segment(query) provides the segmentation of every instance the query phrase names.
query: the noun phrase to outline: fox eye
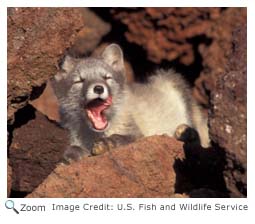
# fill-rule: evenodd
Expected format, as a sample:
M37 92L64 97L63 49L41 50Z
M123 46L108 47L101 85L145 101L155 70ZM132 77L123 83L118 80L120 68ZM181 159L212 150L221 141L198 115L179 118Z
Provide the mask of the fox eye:
M108 80L112 79L112 76L108 74L106 75L105 75L102 77L106 80Z

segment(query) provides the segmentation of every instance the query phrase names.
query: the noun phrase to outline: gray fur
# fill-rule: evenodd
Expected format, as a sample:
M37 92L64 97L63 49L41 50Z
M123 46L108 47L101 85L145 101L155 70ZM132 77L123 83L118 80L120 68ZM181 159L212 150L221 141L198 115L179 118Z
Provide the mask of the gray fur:
M172 70L165 71L161 70L157 71L155 75L151 77L147 84L136 84L126 85L122 50L115 43L107 47L99 58L91 58L71 61L69 57L63 64L63 70L57 74L54 83L55 91L60 103L60 111L63 125L70 131L70 141L72 146L78 146L85 150L91 152L94 142L99 138L108 137L114 134L125 135L131 135L137 138L157 134L167 134L170 136L174 136L177 126L181 124L185 124L196 129L200 137L201 143L204 147L208 147L210 143L208 133L207 120L203 117L199 107L193 99L189 88L181 77ZM109 93L112 97L113 104L105 112L109 124L106 130L100 131L93 130L85 114L83 104L87 102L86 94L90 85L94 83L103 83Z

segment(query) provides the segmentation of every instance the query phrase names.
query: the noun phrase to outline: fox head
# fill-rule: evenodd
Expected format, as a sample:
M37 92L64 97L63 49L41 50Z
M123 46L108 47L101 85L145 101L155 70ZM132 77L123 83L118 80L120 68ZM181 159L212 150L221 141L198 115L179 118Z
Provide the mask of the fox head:
M78 119L80 123L80 119L87 124L90 129L97 132L102 132L106 130L117 111L119 103L121 103L124 92L126 82L124 64L123 53L120 47L116 44L112 44L107 46L99 57L95 58L75 59L69 56L66 56L61 67L62 70L54 77L53 83L53 87L60 103L60 113L64 123L69 120L73 122Z

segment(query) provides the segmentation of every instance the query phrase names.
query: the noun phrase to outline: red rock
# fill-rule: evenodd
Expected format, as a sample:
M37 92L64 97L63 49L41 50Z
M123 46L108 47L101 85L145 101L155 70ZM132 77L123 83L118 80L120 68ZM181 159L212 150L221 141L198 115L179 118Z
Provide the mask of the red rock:
M48 81L46 85L46 87L40 97L30 102L30 104L43 114L45 115L51 120L55 121L60 122L59 107L58 99L57 98L51 85L50 81Z
M20 116L30 113L30 116L34 118L13 131L12 143L9 149L9 160L12 167L12 189L16 191L25 192L32 192L34 188L38 186L52 171L56 165L62 158L63 153L68 143L67 131L64 130L58 127L54 123L50 122L41 114L30 109L30 112L26 107Z
M204 68L201 73L199 78L195 82L194 94L195 94L197 100L208 107L209 105L209 94L207 93L214 91L216 88L216 84L218 77L222 75L226 68L226 64L228 63L229 57L232 51L232 36L234 29L238 26L245 26L246 22L247 13L245 8L235 8L231 7L233 8L222 9L220 17L219 17L211 24L210 28L206 30L204 35L213 41L210 45L202 44L199 45L199 52L203 59L202 63Z
M128 27L128 29L125 35L128 41L140 45L147 51L148 59L159 64L162 60L172 61L178 59L182 64L189 65L194 62L195 53L192 44L189 40L197 36L202 35L209 29L214 21L221 16L221 8L153 8L147 7L147 8L127 8L119 9L121 8L112 9L111 12L116 20L120 21Z
M9 164L9 160L8 159L7 170L7 197L11 196L10 195L11 190L12 186L12 169Z
M209 118L210 130L210 135L212 140L225 150L226 156L226 165L224 175L226 185L232 197L247 197L247 102L247 36L246 25L244 24L233 32L232 50L225 71L221 75L217 76L215 89L212 90L211 95L211 104L212 106Z
M8 119L9 123L13 123L13 116L16 111L26 105L29 99L35 98L40 94L35 92L31 95L32 91L37 87L41 87L46 81L50 77L57 72L57 62L64 52L74 41L78 33L84 26L84 21L80 9L76 8L8 8L8 92Z
M85 27L79 32L75 42L74 42L73 46L69 49L69 53L70 53L76 56L82 56L86 55L86 56L93 52L100 42L103 36L107 34L110 30L111 28L110 24L107 23L90 10L86 8L81 9L84 21Z
M227 195L220 192L215 191L210 189L204 188L197 188L199 189L195 189L190 192L189 193L189 197L194 198L223 198L227 197Z
M169 197L175 193L175 181L176 177L174 164L176 159L182 160L184 156L181 143L175 140L165 136L153 136L148 138L142 139L130 145L124 146L96 157L87 157L78 162L71 163L70 165L58 165L57 167L40 186L33 191L28 197L117 197Z

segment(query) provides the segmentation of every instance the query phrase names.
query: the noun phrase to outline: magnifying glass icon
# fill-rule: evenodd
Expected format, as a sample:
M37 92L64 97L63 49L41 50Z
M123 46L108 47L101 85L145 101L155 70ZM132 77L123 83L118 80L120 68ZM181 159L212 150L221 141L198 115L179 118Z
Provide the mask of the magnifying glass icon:
M5 203L5 207L8 209L12 209L13 210L18 214L20 213L15 209L14 205L14 201L10 200L7 200Z

